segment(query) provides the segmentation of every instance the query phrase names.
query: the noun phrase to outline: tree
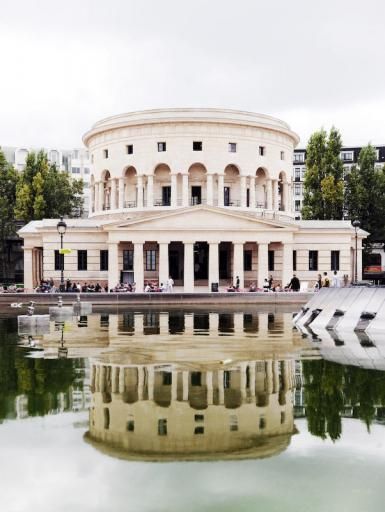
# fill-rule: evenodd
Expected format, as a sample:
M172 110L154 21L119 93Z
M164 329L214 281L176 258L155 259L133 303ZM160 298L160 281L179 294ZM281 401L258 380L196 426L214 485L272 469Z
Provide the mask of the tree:
M345 193L345 207L350 218L353 219L358 218L361 222L361 228L371 233L368 238L363 243L369 246L371 242L385 240L385 226L384 222L385 212L385 166L377 170L375 166L376 158L376 151L374 147L369 144L361 149L358 160L358 165L353 166L349 174L347 175Z
M70 176L65 172L59 171L55 164L50 164L46 155L42 150L36 154L33 152L29 153L26 162L26 166L19 179L16 191L16 200L15 213L16 217L27 222L31 220L39 220L43 218L56 218L60 216L74 217L82 215L83 209L83 180L71 180Z
M16 199L16 190L17 176L16 172L11 165L7 163L4 155L0 150L0 254L1 274L4 276L8 275L7 241L12 237L16 235L16 227L13 213Z
M325 130L321 130L312 134L308 143L306 153L306 171L304 181L304 199L302 213L303 218L309 220L319 220L342 219L344 197L343 166L340 156L342 145L341 135L333 126L328 136Z

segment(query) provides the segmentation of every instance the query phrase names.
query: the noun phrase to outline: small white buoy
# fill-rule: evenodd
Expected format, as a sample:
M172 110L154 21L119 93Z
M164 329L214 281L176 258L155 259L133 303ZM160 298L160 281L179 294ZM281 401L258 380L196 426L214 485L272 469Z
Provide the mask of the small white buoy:
M21 308L23 305L23 303L12 303L11 302L10 307L15 308Z

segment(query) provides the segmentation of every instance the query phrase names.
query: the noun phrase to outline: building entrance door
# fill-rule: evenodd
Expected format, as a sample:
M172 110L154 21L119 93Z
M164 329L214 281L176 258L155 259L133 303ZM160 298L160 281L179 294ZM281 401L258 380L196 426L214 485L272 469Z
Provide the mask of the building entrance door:
M162 189L162 206L170 206L171 204L171 186L163 186Z
M224 187L224 206L229 206L230 204L230 187Z
M194 280L208 280L208 267L209 247L207 242L198 242L194 244Z
M122 272L121 270L121 275L120 282L123 283L128 284L132 284L134 281L134 272L132 271L127 271L123 270Z
M191 191L191 204L193 205L197 205L201 204L202 200L201 193L201 186L192 186Z

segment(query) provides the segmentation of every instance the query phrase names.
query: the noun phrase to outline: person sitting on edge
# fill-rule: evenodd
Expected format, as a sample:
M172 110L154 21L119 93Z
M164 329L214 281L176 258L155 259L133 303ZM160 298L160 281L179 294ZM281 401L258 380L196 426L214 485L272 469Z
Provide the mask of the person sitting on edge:
M167 288L169 293L172 293L173 291L174 281L170 275L167 282Z
M256 285L253 281L253 283L251 283L249 288L249 292L255 292L256 290Z
M281 292L282 290L282 289L279 283L278 283L273 290L276 292Z
M160 285L160 291L162 292L166 292L167 290L167 286L162 283Z
M264 280L263 286L263 290L264 292L268 292L270 288L268 279L266 277Z
M322 286L325 287L330 287L330 281L328 277L326 270L323 274L322 282Z
M227 289L227 292L235 292L236 290L234 286L232 285L234 284L230 284Z
M269 285L269 289L272 289L273 287L273 277L274 276L270 275L268 281Z
M298 292L300 289L300 282L296 274L293 274L293 276L288 286L288 289L290 289L295 292Z
M151 292L151 288L148 282L145 286L144 292L146 293Z

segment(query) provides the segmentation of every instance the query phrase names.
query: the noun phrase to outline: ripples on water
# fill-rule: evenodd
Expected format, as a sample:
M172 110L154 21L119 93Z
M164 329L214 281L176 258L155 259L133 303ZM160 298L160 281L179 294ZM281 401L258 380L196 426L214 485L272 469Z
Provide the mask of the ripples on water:
M12 432L21 427L24 436L31 435L35 427L32 417L48 418L43 427L50 432L57 428L68 436L71 428L77 435L66 456L73 460L84 451L100 465L108 464L107 454L116 460L125 459L126 471L133 462L234 461L269 459L277 460L276 477L280 481L286 458L290 457L305 475L307 465L301 466L299 455L305 449L313 464L318 460L312 453L315 440L324 440L322 456L331 456L347 439L351 455L362 449L362 435L378 444L378 461L385 470L384 444L385 400L384 343L365 344L356 339L325 341L300 333L292 324L293 312L284 308L273 311L245 307L242 311L206 309L160 311L156 310L104 312L70 318L62 322L51 322L46 332L18 330L16 317L0 320L0 442L3 436L12 454ZM242 510L254 510L254 492L250 504L239 497L234 506L243 506ZM272 510L274 492L268 491L265 510ZM145 499L136 509L153 510ZM322 500L313 503L313 510L322 510ZM359 434L352 435L352 426L363 426ZM375 487L374 498L382 493L382 487ZM196 497L196 506L202 510L203 503ZM296 499L278 501L286 506ZM66 413L71 414L71 424L67 424ZM120 501L115 499L116 510L120 510ZM40 451L45 454L47 446L42 444ZM209 471L203 464L202 472Z

